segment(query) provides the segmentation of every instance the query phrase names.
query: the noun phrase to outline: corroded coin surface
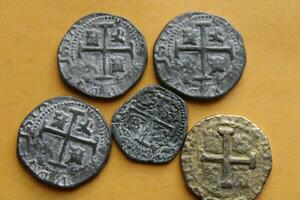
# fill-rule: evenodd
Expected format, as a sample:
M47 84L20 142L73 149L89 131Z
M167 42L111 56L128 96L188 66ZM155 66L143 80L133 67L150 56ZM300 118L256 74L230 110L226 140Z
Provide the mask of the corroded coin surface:
M136 83L143 73L147 59L147 51L145 41L143 35L126 19L108 14L95 13L82 18L75 23L65 35L60 45L58 52L58 65L63 79L71 86L90 96L105 98L110 98L122 95Z
M128 157L137 161L151 163L166 163L173 159L181 147L186 136L187 128L187 108L185 102L178 96L172 92L162 87L153 85L145 88L140 91L120 108L113 116L112 123L112 133L118 144Z
M154 49L154 62L157 75L160 81L167 87L187 97L202 99L210 99L220 97L230 90L237 82L240 78L243 71L246 59L244 44L241 35L225 20L219 17L203 13L186 13L171 20L162 31L156 42Z
M41 181L51 185L63 188L72 188L77 186L95 176L102 169L108 158L111 146L111 135L107 126L102 116L98 110L75 98L71 97L57 97L44 102L36 108L25 118L20 127L17 142L17 154L22 164L36 177Z
M271 152L268 140L264 133L252 123L243 117L227 115L216 115L205 119L201 121L190 130L185 141L181 157L181 163L184 176L188 188L195 194L205 200L251 200L255 199L262 189L267 178L271 170L272 164Z

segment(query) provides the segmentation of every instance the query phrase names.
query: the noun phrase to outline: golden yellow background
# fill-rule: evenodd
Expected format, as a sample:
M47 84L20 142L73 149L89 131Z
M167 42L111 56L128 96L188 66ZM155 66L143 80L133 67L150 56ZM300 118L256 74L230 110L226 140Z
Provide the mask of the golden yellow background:
M247 62L242 79L230 93L219 100L210 102L187 101L189 110L189 129L204 117L214 114L235 114L245 116L262 129L269 138L273 155L273 170L258 200L300 200L300 65L300 0L294 0L248 0L229 0L225 1L213 0L133 0L122 1L112 0L99 1L77 0L61 1L55 0L0 0L0 108L0 200L99 200L146 200L163 199L182 200L195 198L185 187L179 163L179 155L169 164L156 166L136 163L127 159L114 142L109 160L103 171L92 181L73 191L61 191L44 185L34 179L21 165L16 156L16 143L18 128L24 117L35 107L43 101L51 97L63 95L70 95L78 97L100 109L109 124L113 113L131 96L144 86L157 82L153 68L152 47L158 35L167 22L176 16L185 12L196 11L211 13L226 18L242 35L246 46ZM148 63L144 75L135 87L119 99L106 101L92 99L75 92L61 81L57 67L56 52L61 39L72 24L80 18L93 12L103 12L121 16L131 21L145 36L148 49Z

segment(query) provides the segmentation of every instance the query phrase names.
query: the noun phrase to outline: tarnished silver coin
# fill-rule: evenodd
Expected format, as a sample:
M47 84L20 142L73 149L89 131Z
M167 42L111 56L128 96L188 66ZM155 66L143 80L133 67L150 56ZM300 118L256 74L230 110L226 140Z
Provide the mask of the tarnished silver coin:
M119 146L129 158L137 161L151 163L166 163L173 159L181 147L186 136L187 128L187 108L185 102L178 96L172 92L160 86L153 85L145 88L140 91L120 108L113 116L112 121L112 133Z
M75 23L65 35L60 45L58 52L58 62L59 70L63 78L69 85L86 94L93 97L110 98L122 95L136 83L143 73L147 60L147 51L145 41L143 35L126 19L108 14L94 13L82 18Z
M157 75L162 84L180 94L191 98L204 99L211 99L219 97L228 92L237 82L240 78L243 71L246 60L246 54L243 41L241 35L223 18L204 13L186 13L171 20L162 31L156 42L154 49L154 64Z
M272 157L269 143L267 138L261 130L252 123L243 117L230 115L215 115L207 118L201 121L190 130L185 141L181 157L181 164L185 180L188 188L195 194L205 200L253 200L260 193L271 170L272 164Z
M96 109L90 106L78 99L71 97L58 97L46 101L37 107L25 118L20 127L17 142L17 154L21 162L36 178L45 183L62 188L73 188L85 182L95 176L104 166L109 156L111 147L111 134L100 112Z

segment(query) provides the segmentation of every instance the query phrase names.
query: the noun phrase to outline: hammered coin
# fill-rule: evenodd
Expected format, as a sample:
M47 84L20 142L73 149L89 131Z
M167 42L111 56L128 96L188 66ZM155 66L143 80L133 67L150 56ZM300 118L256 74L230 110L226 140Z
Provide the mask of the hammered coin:
M170 161L174 158L181 147L186 136L187 128L187 108L185 102L178 96L172 92L162 87L155 85L144 88L128 101L113 115L112 122L112 133L118 145L129 158L136 161L156 164L161 163L166 163Z
M39 180L47 184L62 188L73 188L85 182L98 174L105 164L109 156L111 147L111 134L101 113L96 109L88 105L80 100L73 97L58 97L45 101L28 114L20 126L17 142L17 154L21 162L31 173L35 177Z
M121 17L115 16L108 14L94 13L79 19L70 29L66 34L61 42L58 52L58 66L63 79L68 85L92 97L109 98L120 96L130 89L140 78L144 70L147 60L147 51L144 37L129 21Z
M225 19L212 15L204 13L186 13L175 18L170 21L159 35L154 48L154 64L156 73L162 84L180 94L187 97L199 99L211 99L220 97L229 91L238 81L242 74L246 60L246 54L242 37Z
M271 152L268 140L264 133L250 121L240 116L226 115L215 115L207 118L201 121L190 130L185 141L181 157L181 164L186 184L189 189L195 194L205 200L253 200L261 191L271 170L272 164Z

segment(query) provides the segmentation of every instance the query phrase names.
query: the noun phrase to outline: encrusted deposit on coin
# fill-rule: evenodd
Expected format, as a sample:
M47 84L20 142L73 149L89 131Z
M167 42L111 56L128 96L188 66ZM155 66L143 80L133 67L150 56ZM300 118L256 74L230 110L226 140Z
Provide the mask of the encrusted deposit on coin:
M36 108L25 118L20 127L17 142L17 153L20 160L25 167L36 177L41 181L51 185L63 188L70 188L75 187L93 177L103 168L109 156L111 145L111 135L107 126L102 116L98 110L75 98L71 97L57 97L44 102Z
M230 90L237 82L240 78L243 71L246 59L244 44L241 35L225 20L219 17L204 13L186 13L171 20L162 31L156 42L154 49L154 62L157 75L160 81L167 87L187 97L202 99L210 99L220 97Z
M108 14L94 13L82 18L75 23L65 35L60 45L58 52L58 61L59 69L63 79L71 86L90 96L105 98L110 98L122 95L136 83L143 73L147 60L147 51L145 41L143 35L126 19Z
M181 163L184 176L187 186L191 191L204 200L253 200L260 193L271 170L272 164L272 158L269 143L267 138L261 130L252 123L243 117L230 115L216 115L205 119L201 121L189 131L188 135L185 141L181 157Z
M166 163L173 159L181 147L186 136L187 128L187 108L185 102L178 96L172 92L159 86L153 85L145 88L140 91L120 108L114 115L112 121L112 133L118 144L128 157L137 161L151 163Z

